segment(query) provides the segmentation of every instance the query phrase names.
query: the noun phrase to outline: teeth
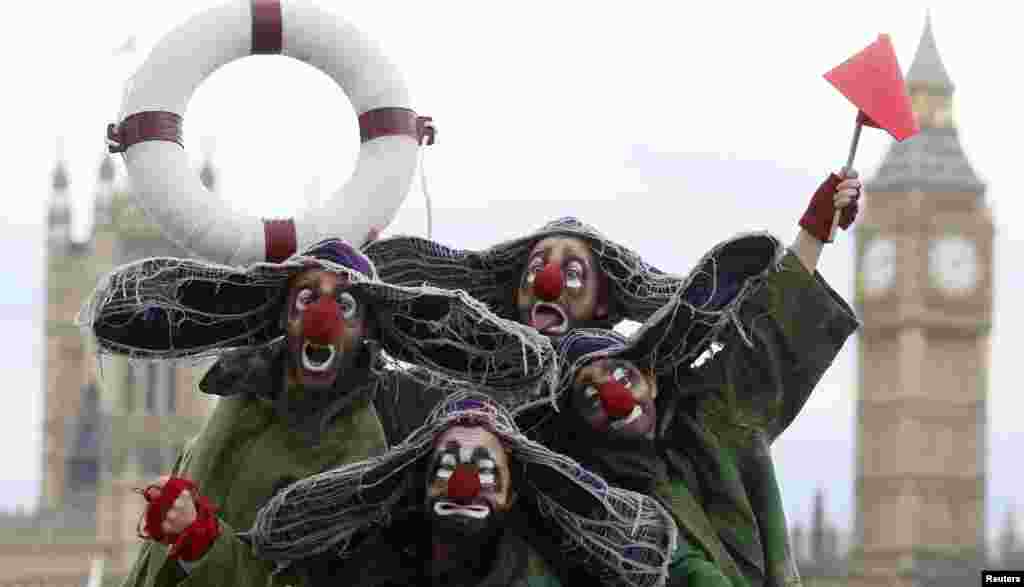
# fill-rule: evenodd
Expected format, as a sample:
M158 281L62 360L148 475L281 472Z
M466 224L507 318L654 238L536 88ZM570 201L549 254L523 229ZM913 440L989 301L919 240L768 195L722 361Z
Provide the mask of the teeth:
M435 503L434 510L436 514L441 516L462 515L477 519L484 519L489 515L490 511L488 507L480 505L460 506L451 502L443 501L439 501Z
M309 342L305 342L303 347L302 356L302 363L305 370L316 373L327 371L331 366L336 353L334 345L326 345L326 347L330 352L329 357L318 365L314 364L310 361L309 355L310 347L312 346Z
M608 426L615 430L619 430L637 420L643 414L642 406L636 405L628 417L624 419L613 422Z

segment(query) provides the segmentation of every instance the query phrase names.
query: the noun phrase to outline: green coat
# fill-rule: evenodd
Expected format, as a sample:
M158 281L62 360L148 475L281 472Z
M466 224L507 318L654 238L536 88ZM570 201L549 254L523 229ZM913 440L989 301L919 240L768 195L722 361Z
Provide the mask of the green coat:
M272 564L255 558L248 546L235 535L252 527L256 513L276 491L296 480L379 454L388 447L419 427L443 395L438 389L426 389L415 379L398 370L377 374L375 390L357 399L334 418L315 447L285 424L270 401L280 375L272 366L281 357L251 355L246 361L216 363L200 385L204 392L223 395L201 433L191 441L173 467L172 474L194 479L200 490L217 507L222 533L207 553L187 574L177 562L166 560L167 546L146 542L123 587L147 587L237 585L241 586L310 585L300 570L288 571L271 580ZM525 587L560 587L536 552L531 549Z
M657 496L673 513L680 528L680 547L673 560L669 585L690 585L696 587L777 587L800 584L770 450L773 440L790 425L858 323L851 308L817 274L811 275L793 253L785 255L779 268L758 279L757 287L740 302L735 314L743 335L734 324L719 335L722 350L680 379L659 378L657 435L654 441L618 441L595 434L567 408L536 431L539 440L583 463L613 484Z
M223 532L190 573L185 573L178 562L166 559L167 547L147 541L124 584L128 587L252 586L263 587L270 584L271 564L254 558L248 545L236 537L236 532L250 529L258 510L277 490L298 479L378 454L385 449L384 434L370 398L365 396L356 399L332 420L319 445L313 448L286 426L270 402L260 397L247 394L221 398L201 433L191 441L173 468L173 475L183 475L195 481L203 495L219 508L217 515Z
M817 272L812 276L792 252L784 257L780 270L768 274L759 289L743 302L738 311L739 323L753 344L748 347L734 327L719 338L724 348L694 371L691 378L659 406L659 444L667 464L668 482L659 483L655 493L668 502L690 537L737 586L777 587L801 584L789 538L781 496L770 451L773 441L792 423L858 323L853 311Z

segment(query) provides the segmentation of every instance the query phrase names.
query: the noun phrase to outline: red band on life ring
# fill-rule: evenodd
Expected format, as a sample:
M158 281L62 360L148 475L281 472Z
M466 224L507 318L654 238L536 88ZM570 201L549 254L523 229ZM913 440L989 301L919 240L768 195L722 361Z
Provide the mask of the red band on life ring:
M265 253L266 262L277 263L283 262L297 252L297 234L294 219L264 219Z
M252 43L251 54L280 54L282 50L282 13L280 0L252 0L251 6L252 22Z
M405 135L415 139L418 143L422 143L424 136L428 138L428 144L434 144L434 131L430 117L420 117L411 109L395 107L384 107L367 111L359 116L360 137L362 144L383 136Z
M110 124L107 129L108 149L111 153L123 152L136 143L153 140L160 140L174 142L183 147L182 128L182 117L176 113L163 111L143 111L130 115L118 124Z

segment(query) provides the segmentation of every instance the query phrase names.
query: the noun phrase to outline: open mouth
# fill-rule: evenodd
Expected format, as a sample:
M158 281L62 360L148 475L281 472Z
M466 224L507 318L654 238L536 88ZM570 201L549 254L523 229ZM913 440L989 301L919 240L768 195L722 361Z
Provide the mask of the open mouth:
M484 505L460 505L447 501L436 501L434 507L435 514L442 516L460 515L469 517L475 519L485 519L490 513L490 508Z
M559 335L563 334L567 331L569 322L565 312L557 305L542 302L534 305L531 310L530 325L540 332L547 335Z
M315 373L321 373L327 371L330 367L336 354L335 345L318 345L307 341L304 343L302 351L302 365L305 370Z
M615 420L609 424L609 428L617 431L622 429L639 419L643 413L643 408L639 405L635 405L632 411L627 417Z

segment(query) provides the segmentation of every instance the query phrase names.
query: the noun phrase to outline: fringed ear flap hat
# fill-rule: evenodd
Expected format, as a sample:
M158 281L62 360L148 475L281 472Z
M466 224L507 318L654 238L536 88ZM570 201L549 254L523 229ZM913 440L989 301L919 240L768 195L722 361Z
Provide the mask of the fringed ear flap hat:
M580 329L570 332L559 341L557 352L561 366L561 378L556 395L560 400L571 387L576 372L587 364L600 358L619 358L651 371L660 379L677 382L690 372L692 364L709 350L722 329L732 324L744 332L736 317L740 305L761 284L763 276L777 267L784 249L779 241L771 235L758 233L738 236L720 243L710 250L681 283L681 287L628 339L615 331L596 329ZM523 413L535 413L534 404L521 407Z
M92 331L102 352L122 354L141 359L182 359L215 355L229 349L260 348L285 336L282 315L291 277L308 270L325 270L344 277L354 295L372 306L379 323L381 348L393 359L422 366L440 375L489 385L509 407L536 400L550 391L556 378L557 363L549 341L526 326L497 317L466 293L443 290L433 287L404 287L381 282L371 261L352 246L338 239L327 239L280 263L256 263L242 269L198 260L167 258L146 259L118 268L104 278L80 313L79 323Z
M426 283L446 289L463 289L504 317L515 319L517 315L511 301L525 270L529 253L538 241L551 236L566 236L580 238L589 244L596 260L610 281L608 327L624 319L643 321L667 302L683 281L682 276L665 273L649 265L635 252L611 240L594 228L569 216L548 223L532 234L502 243L482 251L454 249L420 237L402 236L371 242L363 250L376 264L384 281L404 285L420 285Z
M671 555L676 549L677 529L669 513L653 498L613 487L572 460L524 437L517 428L510 414L483 394L470 391L455 394L436 407L423 426L386 454L298 481L275 496L259 513L252 529L244 535L259 557L277 562L280 569L294 562L329 553L342 557L352 556L354 537L378 525L387 524L398 504L403 503L418 485L419 463L430 454L438 437L453 425L483 425L500 439L515 466L526 469L524 491L530 493L540 513L560 535L554 542L563 544L563 556L586 566L610 584L643 587L664 585ZM529 474L540 468L544 474ZM571 495L571 500L553 497Z

